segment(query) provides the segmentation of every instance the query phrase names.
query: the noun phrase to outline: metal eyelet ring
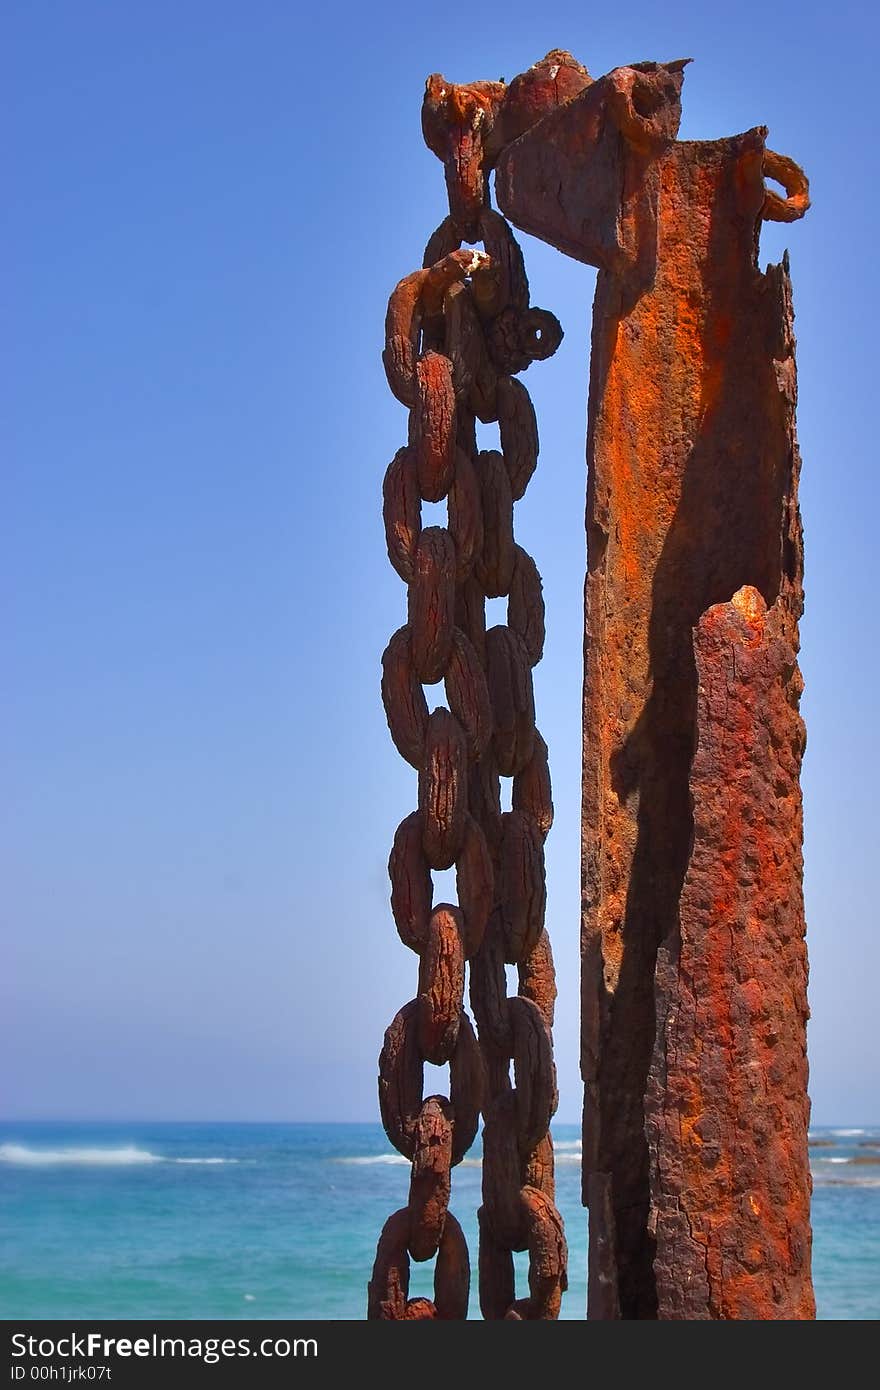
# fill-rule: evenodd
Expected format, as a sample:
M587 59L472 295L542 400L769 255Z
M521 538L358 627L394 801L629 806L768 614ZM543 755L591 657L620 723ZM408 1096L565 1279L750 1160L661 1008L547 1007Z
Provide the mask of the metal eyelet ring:
M521 316L519 324L522 350L532 360L544 360L554 354L563 339L563 331L558 319L549 311L538 308L531 308Z
M787 197L783 198L771 188L765 188L765 196L761 214L763 220L788 223L800 219L810 207L809 182L803 170L792 159L765 148L763 160L763 174L784 186Z

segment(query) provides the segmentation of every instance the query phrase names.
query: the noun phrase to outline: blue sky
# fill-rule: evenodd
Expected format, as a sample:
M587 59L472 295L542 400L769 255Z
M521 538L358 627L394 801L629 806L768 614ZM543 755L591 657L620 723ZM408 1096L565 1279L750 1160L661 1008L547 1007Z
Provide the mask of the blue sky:
M397 822L415 806L415 776L390 745L379 697L379 655L405 613L405 590L386 559L380 514L382 473L405 434L405 413L387 391L379 357L386 298L444 214L443 170L421 142L419 110L425 76L510 78L555 46L569 47L596 75L624 62L688 56L682 136L705 139L768 123L772 147L803 162L815 205L802 224L764 229L761 263L790 246L799 342L807 607L802 633L809 744L805 769L813 1116L818 1124L879 1119L874 1034L880 959L875 886L878 815L876 520L880 499L873 422L878 311L874 155L877 22L865 5L646 3L615 7L521 1L448 13L417 5L324 9L281 2L9 3L4 8L4 339L2 347L4 685L2 870L5 953L0 1012L6 1075L0 1113L21 1117L374 1119L375 1063L385 1025L415 990L416 958L399 944L387 906L386 858ZM557 357L527 372L543 439L540 468L517 512L517 534L544 574L549 641L535 680L540 724L550 746L558 820L548 841L549 917L561 986L556 1039L563 1119L577 1118L578 805L585 408L592 272L524 237L533 301L558 313L567 333Z

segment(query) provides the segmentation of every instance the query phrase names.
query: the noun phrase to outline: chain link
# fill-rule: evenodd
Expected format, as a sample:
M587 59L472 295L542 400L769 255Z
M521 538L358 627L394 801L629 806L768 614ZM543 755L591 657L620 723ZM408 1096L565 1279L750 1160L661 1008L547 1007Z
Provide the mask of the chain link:
M466 1241L449 1207L451 1171L472 1145L483 1113L483 1202L480 1213L479 1300L484 1318L557 1318L566 1280L566 1244L554 1197L553 1149L549 1126L558 1101L551 1035L556 986L545 916L544 842L553 818L547 747L536 727L532 673L544 646L544 604L536 562L514 541L513 504L523 496L538 461L538 432L530 396L513 374L554 352L563 334L553 315L532 308L520 249L503 217L484 205L475 224L485 251L464 250L452 216L429 239L423 268L401 280L389 299L383 359L390 389L409 410L408 442L392 459L383 482L383 512L389 560L407 587L407 623L393 635L382 658L382 698L392 739L401 756L418 771L418 808L397 827L389 863L392 914L401 940L419 956L417 996L400 1010L386 1032L378 1067L381 1119L391 1143L412 1162L408 1205L390 1216L381 1234L368 1295L368 1317L399 1320L466 1318L471 1278ZM433 1300L408 1298L410 1262L436 1258ZM458 905L433 903L432 872L455 865ZM449 1097L424 1096L424 1062L449 1066ZM512 1251L529 1251L529 1296L516 1299ZM448 526L421 527L421 503L447 499ZM499 424L500 450L478 450L475 421ZM508 623L486 631L486 598L508 599ZM443 680L448 704L429 713L423 686ZM501 813L500 776L512 777L512 811ZM508 999L504 963L518 966L519 994ZM479 1043L464 1006L466 966Z

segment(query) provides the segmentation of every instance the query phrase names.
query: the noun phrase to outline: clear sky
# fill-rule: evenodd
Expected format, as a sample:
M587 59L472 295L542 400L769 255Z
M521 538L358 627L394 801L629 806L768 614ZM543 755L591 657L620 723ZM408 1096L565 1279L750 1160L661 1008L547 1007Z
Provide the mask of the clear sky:
M682 135L705 139L768 123L772 147L804 163L815 202L804 223L764 229L761 262L791 248L799 350L808 608L802 630L809 746L804 774L814 1120L827 1123L880 1120L875 1039L880 960L876 883L878 852L877 389L876 127L878 23L867 4L648 2L595 6L549 0L482 5L305 6L273 0L7 1L3 8L4 319L2 371L4 668L2 855L4 960L0 999L4 1116L292 1119L374 1119L376 1059L385 1025L415 990L416 958L399 943L388 909L386 861L396 823L415 806L415 775L390 745L379 697L379 655L405 613L405 590L386 559L380 513L383 469L405 436L405 413L386 388L379 355L387 293L412 268L445 209L442 167L422 144L418 116L425 76L510 78L555 46L567 47L597 75L626 62L687 56ZM556 1041L563 1119L577 1118L578 848L585 401L592 272L523 237L534 302L557 312L567 333L557 357L526 374L541 426L542 462L517 515L517 534L543 571L548 614L547 655L535 674L539 722L550 746L558 818L548 842L549 916L561 986Z

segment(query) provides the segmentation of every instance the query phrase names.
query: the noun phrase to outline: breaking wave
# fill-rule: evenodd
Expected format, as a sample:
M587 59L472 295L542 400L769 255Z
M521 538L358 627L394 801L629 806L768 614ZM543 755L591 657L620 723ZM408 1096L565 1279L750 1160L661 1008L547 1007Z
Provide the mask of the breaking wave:
M102 1167L144 1165L166 1162L180 1164L203 1165L219 1165L237 1162L239 1160L220 1157L196 1157L168 1158L131 1145L104 1148L90 1147L72 1147L60 1149L38 1149L15 1143L0 1144L0 1162L17 1166L36 1167L71 1166L97 1166Z
M396 1153L390 1154L386 1153L381 1155L342 1157L336 1158L331 1161L352 1165L400 1164L407 1164L411 1163L405 1156Z

